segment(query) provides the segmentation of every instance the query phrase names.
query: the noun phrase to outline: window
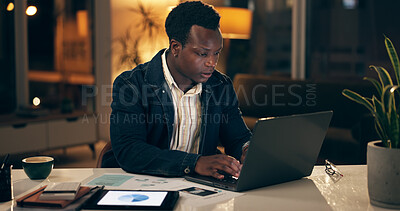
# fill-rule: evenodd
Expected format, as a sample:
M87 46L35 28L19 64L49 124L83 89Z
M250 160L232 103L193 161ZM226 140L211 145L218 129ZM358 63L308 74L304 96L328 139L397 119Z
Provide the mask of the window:
M286 77L290 77L291 72L292 32L292 20L293 0L254 0L254 10L253 25L251 43L251 55L249 73L271 75L277 75Z
M93 65L92 28L92 0L62 0L58 1L50 0L27 0L27 6L33 6L37 8L36 13L27 16L27 26L29 69L28 73L29 85L29 103L34 97L39 97L41 101L41 106L48 109L55 110L62 108L66 105L78 110L93 111L93 99L84 99L91 101L88 103L82 103L82 89L85 89L84 85L94 85Z
M384 0L377 1L357 0L331 0L327 1L313 0L309 0L307 13L308 17L307 28L307 78L332 79L357 79L361 80L365 75L371 75L376 76L374 72L368 70L368 66L372 64L383 66L388 69L391 68L390 60L387 55L384 43L384 34L390 38L396 47L400 48L400 31L395 20L400 19L400 14L398 10L400 3L399 1Z

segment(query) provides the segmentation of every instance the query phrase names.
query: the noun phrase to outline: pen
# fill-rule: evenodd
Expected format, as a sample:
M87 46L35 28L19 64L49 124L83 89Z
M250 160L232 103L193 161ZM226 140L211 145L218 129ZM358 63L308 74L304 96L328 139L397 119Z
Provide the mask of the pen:
M91 193L93 190L97 190L88 198L90 199L85 199L85 200L81 205L80 204L76 210L80 210L87 205L88 201L90 201L96 194L96 196L101 193L101 189L102 190L106 187L103 185L101 186L96 186L91 188L89 192L84 195Z
M91 188L90 191L92 191L98 188L100 188L100 190L104 189L105 186L103 185L101 186L96 186Z
M9 154L7 154L4 159L2 163L1 168L2 170L6 165L8 161L9 155Z

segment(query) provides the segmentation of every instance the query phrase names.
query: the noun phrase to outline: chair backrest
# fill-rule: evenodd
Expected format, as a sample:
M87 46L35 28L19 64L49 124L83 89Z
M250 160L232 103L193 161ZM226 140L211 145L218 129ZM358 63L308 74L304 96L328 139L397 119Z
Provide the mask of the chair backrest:
M98 159L97 160L96 168L101 168L102 160L105 153L111 149L112 149L112 147L111 142L107 142L105 146L103 148L99 155Z

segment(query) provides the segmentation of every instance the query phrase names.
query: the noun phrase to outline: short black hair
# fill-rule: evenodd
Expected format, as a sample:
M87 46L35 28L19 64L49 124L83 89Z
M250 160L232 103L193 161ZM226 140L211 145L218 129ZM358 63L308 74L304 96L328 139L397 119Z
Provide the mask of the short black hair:
M197 25L205 28L213 30L217 30L219 27L220 16L216 10L210 5L204 3L200 1L190 1L179 4L171 11L166 19L165 25L165 29L170 41L174 39L180 42L184 48L186 43L189 36L190 30L193 25Z

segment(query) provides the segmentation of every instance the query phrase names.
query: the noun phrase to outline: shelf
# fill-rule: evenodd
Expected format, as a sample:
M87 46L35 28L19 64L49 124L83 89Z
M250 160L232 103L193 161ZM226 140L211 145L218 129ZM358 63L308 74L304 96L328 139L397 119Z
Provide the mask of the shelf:
M60 72L52 71L34 70L30 70L28 73L28 79L31 81L39 82L54 83L59 83L64 82L68 84L83 85L93 85L95 82L94 76L92 74L84 73L75 73L69 72L64 74L64 75Z
M93 113L86 113L82 111L77 111L69 114L53 113L50 115L33 118L22 118L15 115L0 116L0 136L6 141L0 145L0 155L4 155L10 153L19 153L34 152L77 145L84 144L94 144L97 140L97 127L96 118Z
M16 115L15 113L3 115L0 115L0 126L5 126L22 127L30 123L37 122L38 122L61 119L72 119L82 117L86 115L88 117L93 117L94 113L90 112L80 111L75 111L71 113L66 113L64 114L57 111L51 111L48 115L35 117L21 117Z

